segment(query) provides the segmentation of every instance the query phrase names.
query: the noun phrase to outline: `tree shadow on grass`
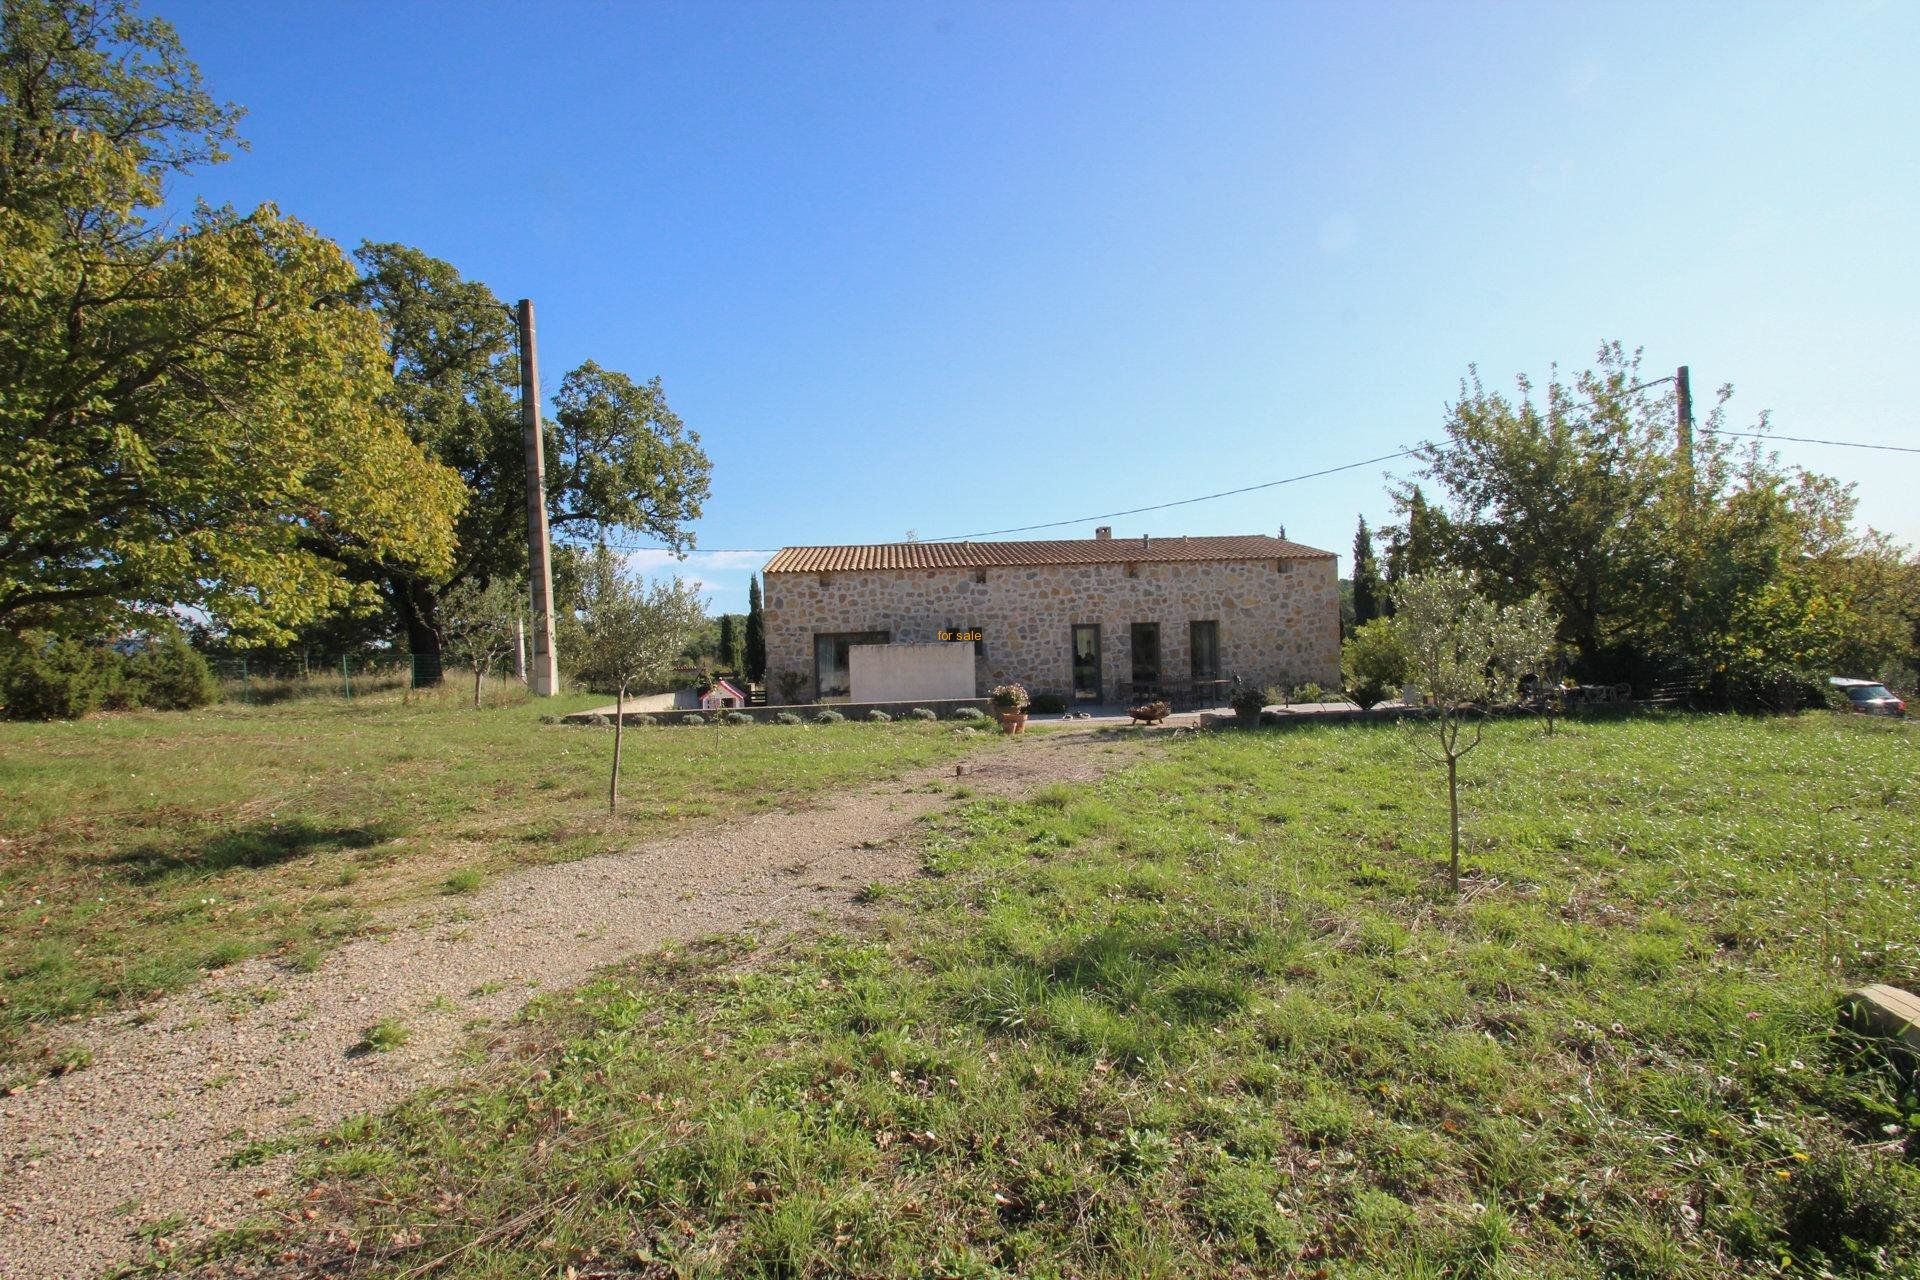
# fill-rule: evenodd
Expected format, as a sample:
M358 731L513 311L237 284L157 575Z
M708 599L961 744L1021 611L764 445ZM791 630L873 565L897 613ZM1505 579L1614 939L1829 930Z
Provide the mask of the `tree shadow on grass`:
M298 819L287 822L256 823L219 833L199 844L149 842L114 855L109 861L123 868L122 874L132 883L146 885L176 877L209 875L237 868L262 869L325 851L368 848L404 833L399 825L383 819L353 826L324 826Z

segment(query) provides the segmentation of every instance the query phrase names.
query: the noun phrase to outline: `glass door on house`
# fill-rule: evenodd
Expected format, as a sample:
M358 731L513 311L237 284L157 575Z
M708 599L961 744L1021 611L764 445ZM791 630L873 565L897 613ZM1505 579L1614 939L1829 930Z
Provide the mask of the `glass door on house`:
M857 644L884 644L889 642L890 634L886 632L861 632L859 633L821 634L814 636L816 699L822 702L846 700L850 695L850 648Z
M1102 701L1100 629L1098 625L1074 625L1071 632L1073 696L1078 701Z
M1191 621L1189 638L1191 694L1194 705L1202 707L1223 705L1227 690L1220 673L1218 622L1213 620L1201 621Z
M1132 690L1130 696L1137 699L1160 694L1161 672L1159 629L1157 623L1133 623L1130 628L1131 670Z

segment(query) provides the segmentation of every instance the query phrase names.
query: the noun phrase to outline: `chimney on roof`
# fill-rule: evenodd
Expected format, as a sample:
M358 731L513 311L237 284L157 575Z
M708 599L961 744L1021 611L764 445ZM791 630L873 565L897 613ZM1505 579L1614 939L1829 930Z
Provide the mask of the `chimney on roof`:
M1142 538L1142 545L1143 549L1147 547L1149 543L1149 536L1143 533Z
M1094 534L1095 540L1111 540L1112 536L1112 530L1110 526L1100 526L1095 529Z

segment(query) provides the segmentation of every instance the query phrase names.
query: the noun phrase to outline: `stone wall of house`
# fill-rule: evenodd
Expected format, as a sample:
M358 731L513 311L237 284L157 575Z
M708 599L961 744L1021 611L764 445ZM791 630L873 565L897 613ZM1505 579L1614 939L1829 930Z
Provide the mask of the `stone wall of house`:
M966 569L927 569L767 574L763 580L769 702L814 700L814 635L880 630L899 642L935 642L943 629L978 628L985 634L975 665L981 691L1014 680L1035 692L1070 693L1072 625L1100 625L1104 690L1110 700L1131 677L1130 626L1147 621L1159 624L1162 674L1183 682L1190 672L1190 621L1218 623L1220 675L1264 683L1315 681L1332 688L1339 682L1339 606L1335 559L1214 561ZM797 671L804 679L795 697L787 699L780 676Z

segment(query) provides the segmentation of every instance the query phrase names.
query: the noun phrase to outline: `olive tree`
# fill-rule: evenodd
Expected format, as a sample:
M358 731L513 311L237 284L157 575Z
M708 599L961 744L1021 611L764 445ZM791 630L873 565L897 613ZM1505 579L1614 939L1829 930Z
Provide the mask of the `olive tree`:
M581 679L612 689L616 695L615 735L609 790L609 813L617 814L625 700L629 689L666 683L688 642L706 626L705 603L695 586L685 583L677 576L648 583L625 572L619 560L603 546L589 559L581 589L584 650L578 670Z
M1460 889L1458 762L1480 745L1486 712L1516 700L1521 678L1537 671L1553 649L1558 621L1538 595L1512 605L1497 605L1482 596L1476 576L1456 570L1440 570L1406 577L1395 589L1394 627L1401 637L1409 678L1431 698L1438 749L1426 753L1446 768L1450 818L1449 880L1454 893ZM1474 732L1463 740L1468 724Z
M481 706L482 681L493 665L514 650L525 584L515 579L497 578L483 586L470 578L457 584L442 595L436 624L440 650L468 660L474 673L473 704L476 710Z

